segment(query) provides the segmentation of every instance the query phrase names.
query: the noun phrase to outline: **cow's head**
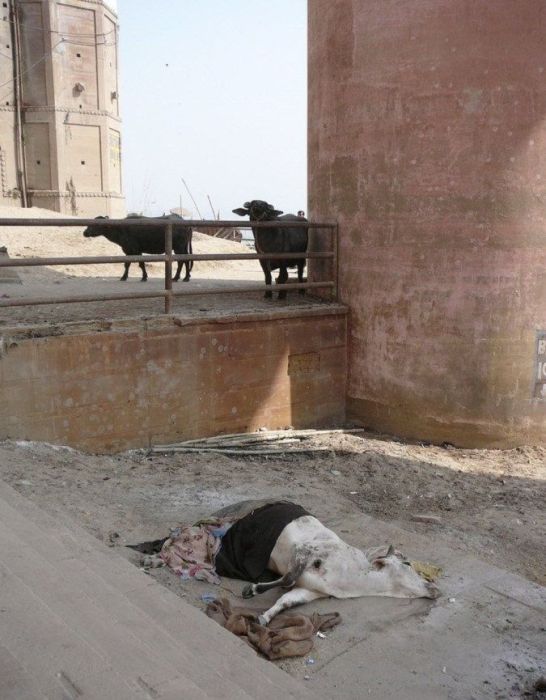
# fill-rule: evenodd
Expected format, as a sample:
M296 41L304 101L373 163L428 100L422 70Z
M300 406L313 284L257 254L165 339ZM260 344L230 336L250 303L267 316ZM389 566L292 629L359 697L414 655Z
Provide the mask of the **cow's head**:
M274 208L274 206L263 200L254 200L245 203L243 208L238 208L233 210L234 213L240 216L246 216L248 215L251 221L264 221L273 220L278 216L282 214L283 212Z
M100 226L93 226L93 225L86 228L83 233L84 237L97 237L104 234L105 229ZM104 220L110 218L107 216L97 216L94 220Z
M379 596L403 598L436 598L441 594L435 585L423 579L413 568L408 560L391 546L387 551L383 547L383 554L366 555L348 544L341 541L322 543L307 547L300 585L340 598L367 596Z
M440 591L435 584L425 580L417 573L408 559L391 545L383 556L377 556L371 560L372 572L377 573L377 577L385 588L385 592L381 595L405 598L417 598L421 597L435 599L440 595Z

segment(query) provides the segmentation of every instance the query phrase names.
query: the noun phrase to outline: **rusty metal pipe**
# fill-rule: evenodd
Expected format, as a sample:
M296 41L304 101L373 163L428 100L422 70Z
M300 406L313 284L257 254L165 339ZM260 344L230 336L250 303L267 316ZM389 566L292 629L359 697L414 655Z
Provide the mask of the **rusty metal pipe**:
M100 264L134 262L166 262L166 255L146 255L142 256L99 256L39 258L29 258L0 260L0 267L23 267L42 266ZM335 255L329 252L315 253L257 254L252 253L230 254L215 254L171 255L171 261L186 260L202 261L231 260L278 259L331 258Z
M0 227L5 226L13 227L32 226L77 227L98 226L108 228L124 225L133 227L148 226L156 226L163 229L167 220L158 218L136 219L61 219L36 218L38 219L0 218ZM181 219L173 221L173 226L184 226L191 227L196 230L200 228L235 228L239 229L260 228L289 228L293 227L315 229L329 229L336 222L317 222L283 221L256 222L228 220L224 221L216 220L187 220Z
M173 227L171 223L165 227L165 292L166 290L164 310L166 314L170 313L172 309L172 277L173 245Z
M154 292L147 292L125 293L113 295L82 295L70 297L37 297L25 299L0 300L0 308L53 304L110 301L147 298L164 298L169 294L166 290ZM299 289L330 288L335 287L332 281L326 282L298 283L267 285L243 285L231 288L213 289L187 289L180 291L173 291L171 295L177 297L184 296L192 296L234 293L241 293L262 292L268 290L274 291Z

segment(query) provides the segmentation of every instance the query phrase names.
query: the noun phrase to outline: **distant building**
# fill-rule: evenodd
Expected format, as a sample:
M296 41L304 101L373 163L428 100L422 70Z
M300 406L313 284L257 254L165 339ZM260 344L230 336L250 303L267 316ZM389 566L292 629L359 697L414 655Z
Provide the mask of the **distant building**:
M121 169L121 123L119 109L118 64L118 28L114 2L99 0L7 0L2 3L0 29L0 204L43 207L67 214L93 216L98 214L121 215L125 213Z

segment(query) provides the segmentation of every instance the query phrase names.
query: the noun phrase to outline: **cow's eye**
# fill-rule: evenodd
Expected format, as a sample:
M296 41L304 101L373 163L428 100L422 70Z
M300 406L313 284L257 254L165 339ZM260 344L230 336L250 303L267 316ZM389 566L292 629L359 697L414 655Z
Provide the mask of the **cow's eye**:
M322 563L320 559L318 559L313 562L313 566L315 569L319 569Z
M411 566L411 562L409 561L404 561L404 563L403 561L404 565Z

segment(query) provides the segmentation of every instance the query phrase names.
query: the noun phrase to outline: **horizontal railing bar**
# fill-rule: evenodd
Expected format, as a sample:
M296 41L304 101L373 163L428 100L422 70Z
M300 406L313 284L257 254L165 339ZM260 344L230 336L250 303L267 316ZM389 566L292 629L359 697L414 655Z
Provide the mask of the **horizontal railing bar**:
M12 299L8 301L0 300L0 308L14 307L36 305L58 304L88 302L126 300L144 298L164 298L168 292L167 291L147 292L125 293L113 295L81 295L69 297L37 297L25 299Z
M257 292L271 290L271 291L292 290L322 288L330 288L334 287L334 283L330 280L325 282L293 283L255 286L245 285L230 288L230 287L219 289L208 289L203 290L195 289L185 289L182 291L173 291L173 296L195 296L213 294Z
M103 264L133 262L165 262L167 256L163 255L133 256L99 256L42 258L0 259L0 267L31 267L38 266ZM172 261L210 261L233 260L256 260L263 259L267 260L290 259L298 260L303 259L332 258L334 253L326 252L311 252L303 253L259 254L255 253L227 254L181 254L172 256Z
M148 298L163 298L169 294L176 296L193 296L232 293L260 292L269 290L275 291L299 289L334 288L334 282L329 281L325 282L297 283L266 285L243 285L235 287L208 289L186 289L182 291L166 291L125 293L113 295L82 295L70 297L39 297L23 299L0 300L0 308L55 304L108 301Z
M7 218L0 218L0 227L44 226L65 227L77 227L100 226L106 228L110 228L122 225L134 227L147 226L155 226L163 228L170 223L176 227L183 226L191 227L197 230L201 228L235 228L239 229L280 227L285 228L291 227L316 229L325 228L332 228L336 226L336 222L286 221L273 221L257 222L225 220L227 221L204 220L160 219L156 218L114 219L55 219L41 218L37 219Z

